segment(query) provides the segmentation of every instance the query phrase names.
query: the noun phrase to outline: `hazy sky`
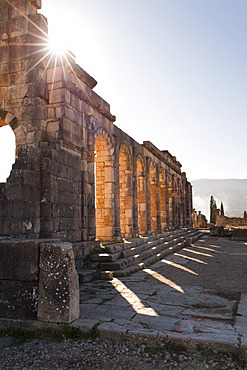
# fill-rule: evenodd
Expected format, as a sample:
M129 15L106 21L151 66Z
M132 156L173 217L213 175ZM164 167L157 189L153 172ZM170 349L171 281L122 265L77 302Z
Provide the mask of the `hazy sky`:
M98 81L95 91L111 105L111 113L117 116L116 125L140 143L145 140L149 140L161 150L167 150L179 160L190 181L199 178L247 178L247 167L245 163L247 156L247 121L247 0L69 0L43 0L42 13L48 17L50 32L63 38L64 45L75 54L77 63Z

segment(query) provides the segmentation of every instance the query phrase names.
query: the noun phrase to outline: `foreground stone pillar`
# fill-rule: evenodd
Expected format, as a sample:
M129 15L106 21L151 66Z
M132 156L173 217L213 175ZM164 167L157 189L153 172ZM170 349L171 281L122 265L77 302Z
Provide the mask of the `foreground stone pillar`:
M38 310L37 315L38 320L46 322L69 323L79 318L79 287L78 276L75 267L73 251L71 243L54 242L56 243L41 243L40 248L40 265L39 288Z

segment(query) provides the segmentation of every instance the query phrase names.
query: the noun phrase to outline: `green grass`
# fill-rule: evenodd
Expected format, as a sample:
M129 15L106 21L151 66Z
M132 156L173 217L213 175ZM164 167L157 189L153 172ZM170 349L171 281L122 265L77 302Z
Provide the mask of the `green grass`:
M62 341L66 339L77 340L81 340L91 338L95 335L95 328L92 329L91 333L87 334L82 332L79 328L68 325L59 325L58 327L41 329L32 329L12 328L0 329L0 337L5 336L14 336L14 344L20 344L32 339L51 339L58 342Z

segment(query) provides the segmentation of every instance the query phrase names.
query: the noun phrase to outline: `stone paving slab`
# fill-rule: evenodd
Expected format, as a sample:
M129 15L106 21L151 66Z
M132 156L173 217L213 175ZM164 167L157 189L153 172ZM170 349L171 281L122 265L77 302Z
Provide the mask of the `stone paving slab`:
M247 346L247 289L245 290L245 273L238 269L246 267L247 257L244 252L247 251L247 246L241 242L231 242L227 239L207 237L202 237L199 241L156 263L149 268L127 277L115 278L110 281L100 281L88 283L81 286L81 319L77 321L79 326L83 325L84 319L99 323L98 329L101 336L140 336L152 338L163 338L180 341L192 346L196 343L206 343L233 347L239 344L239 339L242 346Z

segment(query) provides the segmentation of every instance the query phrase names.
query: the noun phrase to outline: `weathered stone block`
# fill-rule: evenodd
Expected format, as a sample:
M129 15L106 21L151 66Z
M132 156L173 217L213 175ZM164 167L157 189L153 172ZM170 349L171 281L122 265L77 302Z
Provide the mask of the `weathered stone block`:
M0 242L0 280L9 280L32 281L37 281L39 273L39 245L38 241L21 241L6 241Z
M50 92L50 96L49 99L51 104L56 103L64 102L65 98L65 93L64 89L60 89L58 90L53 90Z
M232 238L234 240L241 240L246 241L247 239L247 229L233 229L233 233Z
M0 21L5 20L9 19L8 18L8 9L6 1L1 0L3 1L0 2L1 7L0 5Z
M0 280L0 317L20 319L33 319L37 317L38 290L38 282L15 281L7 280Z
M71 243L42 243L40 246L40 271L39 290L38 313L38 317L39 321L65 323L69 323L78 318L79 318L79 288L78 275L75 269L75 263L73 251Z

